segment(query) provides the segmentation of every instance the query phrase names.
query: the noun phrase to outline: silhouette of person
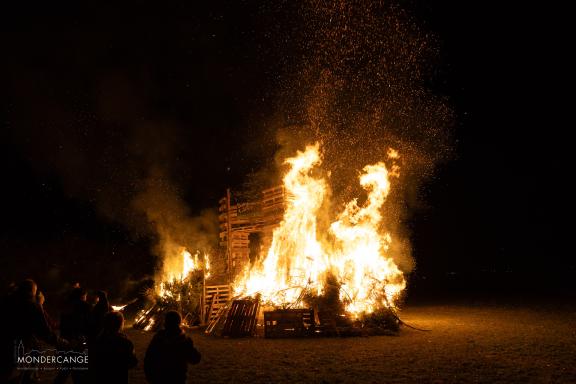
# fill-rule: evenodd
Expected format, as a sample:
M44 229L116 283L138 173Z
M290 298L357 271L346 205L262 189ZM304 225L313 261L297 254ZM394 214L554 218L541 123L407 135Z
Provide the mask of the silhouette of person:
M89 334L91 307L86 301L87 293L85 289L76 285L72 291L65 309L61 315L60 320L60 336L68 340L70 344L68 351L73 351L80 352L87 348L87 338ZM84 382L85 374L84 367L77 367L72 364L67 366L61 366L57 376L54 381L54 384L61 384L65 382L71 373L73 381L76 384Z
M42 307L36 300L37 286L33 280L27 279L18 284L8 296L3 298L0 306L3 310L0 322L0 382L6 382L15 377L14 370L15 366L14 353L15 346L19 345L19 352L28 352L36 346L39 339L56 346L58 339L47 322ZM22 383L30 382L30 372L23 372L18 380Z
M92 337L97 337L103 329L103 322L104 318L107 313L111 312L111 307L108 300L106 291L97 291L95 296L99 299L92 309L91 318L91 326L90 333Z
M86 289L79 287L73 288L73 289L66 307L60 318L60 332L61 336L71 341L77 341L85 339L89 331L91 309L90 305L86 302L87 294Z
M147 349L144 362L144 368L147 381L153 384L162 383L167 383L182 384L186 382L188 365L200 363L201 355L195 347L191 338L185 335L180 327L181 317L179 313L175 311L170 311L165 314L164 329L157 332L150 343Z
M54 322L51 317L45 309L44 306L45 300L45 296L42 291L38 291L36 296L36 300L40 307L42 308L43 312L45 318L47 323L51 330L55 330L57 328Z
M102 331L93 341L90 349L89 368L89 374L93 383L120 384L124 384L128 383L128 370L136 366L137 359L134 353L134 345L122 332L124 320L123 315L119 312L108 312L103 318L102 327Z

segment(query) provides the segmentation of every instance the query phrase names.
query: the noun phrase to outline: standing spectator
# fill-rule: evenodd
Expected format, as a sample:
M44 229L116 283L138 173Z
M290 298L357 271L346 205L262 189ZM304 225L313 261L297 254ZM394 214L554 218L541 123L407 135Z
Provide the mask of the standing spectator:
M148 381L153 384L163 383L182 384L186 383L188 364L196 364L200 362L201 356L197 349L194 347L192 339L184 334L180 327L181 317L179 313L175 311L170 311L165 314L164 329L157 332L150 343L146 352L144 363L145 374Z
M123 328L124 318L120 312L108 312L103 318L103 327L102 331L94 340L91 346L89 364L89 374L93 383L120 384L128 384L128 370L136 366L137 359L134 353L134 347L132 342L121 332Z
M60 325L60 336L66 339L70 342L70 350L81 352L87 348L87 340L89 332L91 308L86 300L87 296L86 289L79 287L74 287L70 296L66 307L61 316ZM71 373L73 381L76 384L84 382L85 372L81 369L84 367L77 367L72 364L67 366L61 366L57 376L54 381L54 384L63 384Z
M60 318L60 335L72 342L75 341L84 341L89 331L89 326L91 309L90 305L86 302L87 294L85 288L77 287L73 289L66 307Z
M44 307L45 299L45 295L40 291L39 290L36 296L36 300L40 307L41 307L46 321L51 330L55 330L57 328L55 323Z
M0 382L7 382L15 377L14 370L15 366L14 355L14 346L22 342L23 352L28 352L36 346L39 339L53 345L57 344L57 338L47 322L41 305L36 301L37 285L33 280L27 279L18 284L15 290L2 300L1 306L3 310L0 323L0 343L1 347L0 360ZM21 383L29 383L31 379L30 371L24 371L17 380Z
M98 300L92 310L91 317L91 328L90 333L92 337L97 337L103 329L103 324L104 318L107 313L111 312L111 308L105 291L97 291L96 296Z

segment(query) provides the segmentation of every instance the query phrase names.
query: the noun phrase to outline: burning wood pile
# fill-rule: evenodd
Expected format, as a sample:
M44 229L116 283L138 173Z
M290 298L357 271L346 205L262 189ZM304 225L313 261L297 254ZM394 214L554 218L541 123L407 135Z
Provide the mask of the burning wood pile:
M403 272L397 267L390 252L392 237L383 227L384 204L390 191L391 179L398 176L400 170L396 164L399 154L391 148L387 154L389 166L382 162L365 166L358 179L367 196L360 205L357 198L349 201L338 215L327 215L326 208L329 195L328 173L319 169L322 161L320 146L318 142L284 161L288 168L280 188L271 189L272 195L264 195L261 203L249 203L250 218L243 216L238 204L232 208L229 195L220 208L221 227L226 231L220 234L221 244L225 245L231 288L226 294L227 302L223 304L218 290L207 297L205 282L209 264L206 256L200 261L198 252L194 257L183 248L179 249L179 263L165 263L165 274L154 294L154 304L138 315L134 327L152 331L159 326L164 312L174 309L182 313L186 325L208 322L207 333L233 337L250 336L260 332L256 324L264 325L264 335L269 337L318 336L395 333L402 323L396 314L398 302L406 284ZM260 232L265 240L259 244L260 252L255 258L250 255L250 233ZM235 262L245 258L243 269ZM280 203L283 207L283 213L276 209ZM277 196L281 191L282 201Z
M149 331L157 330L161 326L165 313L171 310L175 310L181 313L183 321L183 325L189 327L201 322L203 314L203 310L202 306L205 281L209 274L209 263L208 256L204 255L202 260L200 260L200 252L197 252L194 257L184 248L181 248L180 252L182 263L181 274L168 274L168 278L160 283L150 294L152 303L149 307L142 310L137 316L133 325L134 328Z
M390 234L382 229L382 209L390 190L391 178L398 176L399 169L395 162L400 155L391 148L386 155L392 164L389 168L382 162L366 166L360 176L360 184L368 195L362 205L355 198L348 203L327 229L327 233L320 236L319 217L325 215L323 202L328 196L327 176L322 177L318 169L321 163L320 145L316 143L284 162L289 168L285 175L283 188L286 192L285 208L282 219L274 229L270 245L257 261L246 264L244 271L237 276L232 284L235 297L261 301L264 312L265 335L271 337L347 334L379 334L397 332L401 323L396 314L398 300L406 285L404 275L398 268L389 252L392 239ZM224 310L207 330L213 333L219 323L233 322L234 315ZM235 238L229 221L227 238ZM249 222L249 231L259 227ZM227 254L234 254L231 247Z

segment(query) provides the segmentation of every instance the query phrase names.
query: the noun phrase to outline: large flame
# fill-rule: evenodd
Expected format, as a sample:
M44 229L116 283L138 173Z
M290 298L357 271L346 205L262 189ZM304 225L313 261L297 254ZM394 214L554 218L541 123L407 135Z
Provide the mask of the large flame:
M197 251L194 256L184 247L179 247L177 261L170 264L165 264L164 267L163 279L158 286L157 292L160 297L170 296L172 294L166 287L168 283L180 282L184 282L193 271L204 269L204 279L208 278L210 275L210 263L208 254L204 254L203 260L200 260L200 251Z
M392 240L389 233L381 233L382 208L390 189L389 177L398 175L398 168L394 165L390 173L383 162L366 166L360 177L360 184L368 193L367 201L360 206L355 199L348 203L344 210L330 226L331 244L324 244L317 238L317 218L327 191L326 179L312 174L312 170L321 164L320 147L317 143L306 147L304 152L298 151L297 155L285 161L290 167L283 180L288 198L283 220L273 234L272 244L264 260L248 269L235 281L234 288L237 295L254 295L259 293L264 301L278 306L301 305L301 296L304 290L320 295L324 292L327 274L335 276L340 286L340 296L350 314L370 313L382 306L389 307L394 306L399 294L405 287L404 276L387 253ZM400 155L391 149L388 153L389 158L396 159Z
M289 195L288 205L282 222L273 234L272 244L263 263L249 271L235 285L235 292L250 295L261 293L264 299L278 304L295 302L304 288L310 285L320 288L321 284L318 279L322 271L326 270L327 264L323 257L322 248L316 237L316 217L326 190L326 186L324 180L311 177L309 173L313 166L320 163L319 149L318 145L307 147L305 152L298 152L298 156L285 160L292 166L284 178L284 183Z

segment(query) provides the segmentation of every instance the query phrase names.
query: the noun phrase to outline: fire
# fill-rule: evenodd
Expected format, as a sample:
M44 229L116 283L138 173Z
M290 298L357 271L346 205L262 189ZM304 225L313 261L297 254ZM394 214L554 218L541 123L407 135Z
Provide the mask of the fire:
M204 256L204 279L208 279L211 275L210 270L210 261L209 256L210 255L206 254Z
M154 292L153 304L145 309L140 310L134 321L134 327L148 331L156 329L160 323L159 319L166 310L177 309L182 312L185 323L199 305L199 296L206 279L210 274L210 263L208 254L202 254L199 250L193 255L184 247L177 247L171 244L164 244L164 249L177 251L175 253L165 254L162 277Z
M317 224L321 206L327 194L327 184L324 178L312 174L313 169L321 164L320 147L317 143L306 147L304 152L298 151L297 155L284 161L290 168L282 180L289 196L283 220L273 234L272 244L264 260L246 271L234 284L235 294L252 296L259 293L264 301L277 306L300 305L302 295L305 289L320 295L325 291L326 277L330 274L336 277L340 285L340 297L349 313L357 315L363 312L370 313L382 306L393 308L400 292L405 288L404 276L387 253L392 239L390 233L383 233L379 230L382 220L382 208L390 189L390 177L397 176L399 169L395 164L390 172L383 162L366 166L360 176L360 184L368 194L366 202L359 206L357 199L351 200L330 227L330 241L326 245L317 238ZM398 151L390 149L387 156L393 160L399 157Z
M193 260L191 253L182 246L180 250L181 264L181 268L165 271L165 273L167 276L167 280L170 281L176 280L183 281L189 274L191 272L196 269L196 265L198 264L198 252Z
M146 331L150 331L154 325L155 323L155 321L152 317L149 322L145 327L144 330Z
M376 164L367 166L363 169L364 173L360 177L360 184L368 193L368 198L364 205L360 207L355 199L348 203L336 222L331 224L331 231L335 236L339 244L339 252L332 259L332 264L336 267L337 275L342 283L341 299L345 293L352 300L346 309L353 313L365 312L370 313L379 305L392 306L397 295L405 288L405 281L403 275L392 260L385 256L392 240L389 233L380 234L378 230L382 219L381 208L390 190L389 173L384 163L380 162ZM379 302L381 297L385 302Z
M281 224L274 232L272 244L263 263L247 273L234 287L237 294L254 295L261 292L263 299L278 304L296 302L303 288L311 284L320 288L319 276L328 267L323 257L322 248L316 237L316 217L326 190L325 180L312 178L308 173L313 166L320 163L319 149L318 145L306 147L306 152L299 152L298 156L285 160L291 167L284 179L284 183L290 195L290 199Z
M209 261L209 256L205 254L202 261L200 261L200 251L197 251L193 258L189 251L184 247L180 247L179 251L180 259L180 263L171 262L169 269L165 264L163 281L159 284L157 293L161 297L172 297L173 293L167 288L167 284L172 284L176 282L184 283L191 273L195 271L204 269L204 278L208 278L210 274L209 270L210 266Z

